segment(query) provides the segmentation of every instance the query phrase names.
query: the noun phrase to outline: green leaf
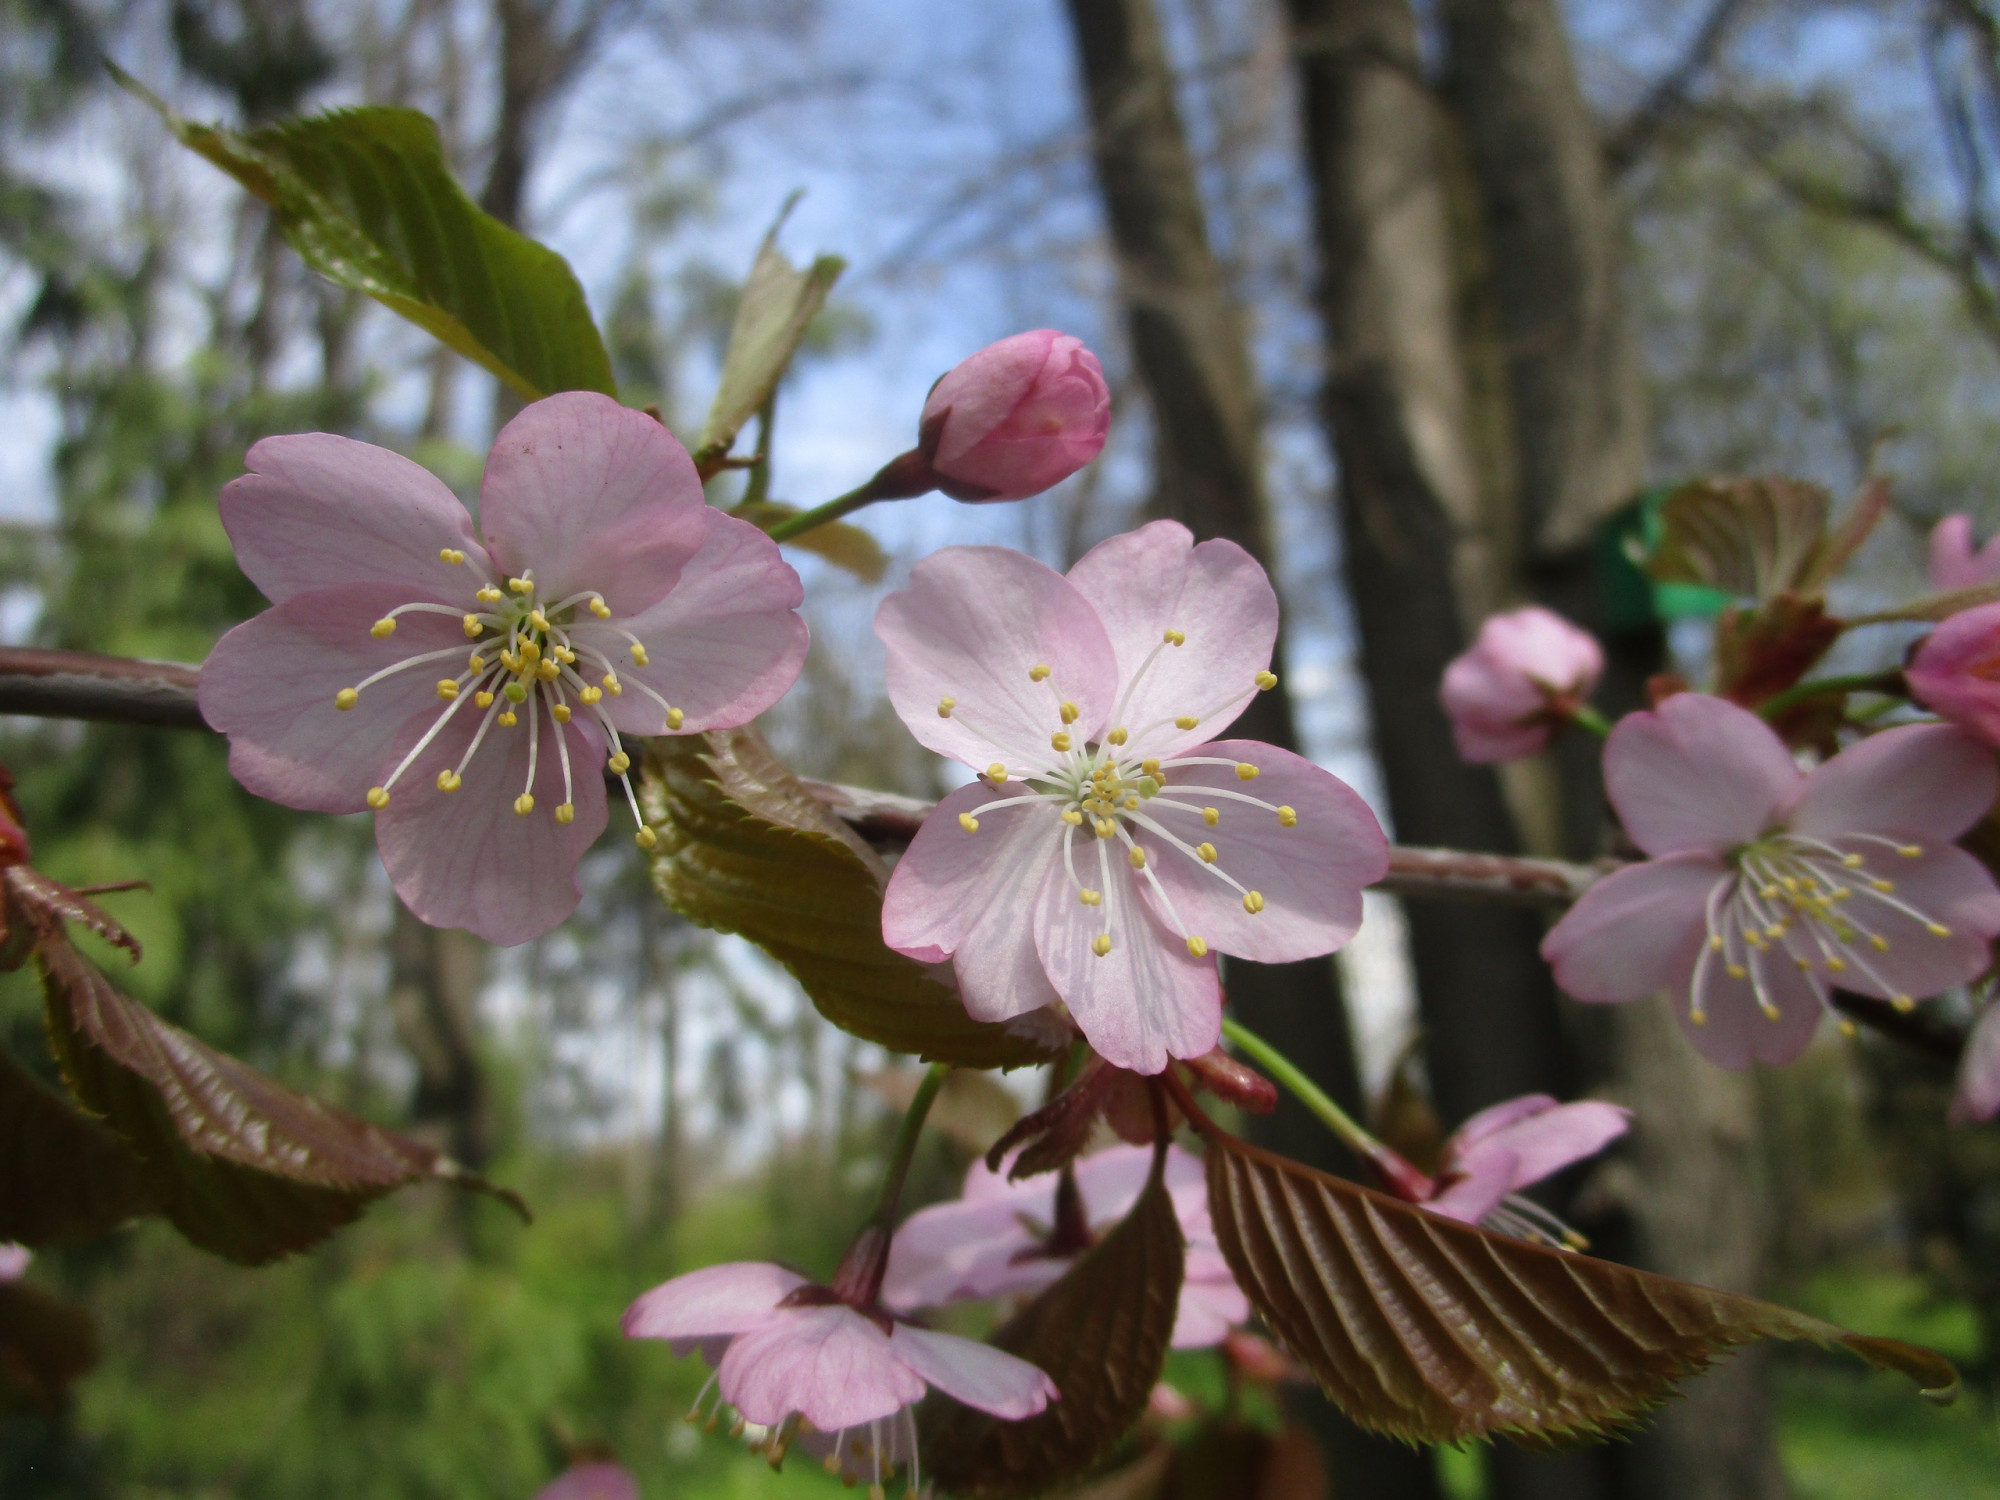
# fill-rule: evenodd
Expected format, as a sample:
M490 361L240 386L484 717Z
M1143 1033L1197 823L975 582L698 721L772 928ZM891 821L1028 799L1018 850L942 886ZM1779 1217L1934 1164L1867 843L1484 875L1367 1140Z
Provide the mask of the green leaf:
M414 109L375 107L346 109L242 132L189 122L116 66L107 64L121 85L159 111L175 135L272 207L283 235L309 266L336 284L371 296L485 368L527 400L570 389L617 394L608 357L575 275L560 256L481 211L450 175L435 122Z
M789 539L787 545L817 554L866 582L878 582L886 571L888 559L875 538L861 527L846 522L829 522ZM775 501L758 501L737 506L730 514L767 530L775 523L802 513L799 507Z
M932 1396L919 1411L924 1468L945 1492L978 1500L1034 1495L1102 1458L1139 1418L1164 1366L1184 1274L1185 1247L1177 1217L1163 1182L1160 1155L1145 1188L1123 1221L993 1335L991 1343L1038 1366L1053 1380L1061 1396L1039 1415L1020 1421L1003 1421L969 1407Z
M976 1068L1031 1066L1063 1055L1067 1042L1060 1029L1033 1015L1002 1024L976 1022L967 1015L944 967L921 965L886 947L881 936L881 903L888 872L882 860L777 760L753 729L654 740L643 766L641 792L644 813L661 840L653 857L653 880L669 907L702 926L741 935L760 945L793 974L825 1018L849 1033L897 1051Z
M1555 1443L1617 1430L1672 1394L1675 1382L1704 1368L1729 1348L1768 1338L1843 1346L1876 1367L1906 1374L1940 1405L1955 1398L1958 1374L1943 1356L1896 1340L1870 1338L1759 1299L1719 1291L1468 1226L1248 1145L1203 1121L1210 1204L1219 1243L1237 1281L1272 1332L1316 1376L1330 1399L1361 1426L1413 1442L1447 1443L1502 1434L1533 1443Z
M519 1199L468 1173L430 1146L401 1137L287 1087L173 1026L123 995L58 932L43 937L37 949L52 1047L76 1099L104 1120L134 1155L161 1210L192 1243L237 1262L257 1265L312 1245L355 1217L375 1198L416 1181L439 1180L494 1193L527 1216Z
M737 309L716 395L693 453L698 465L714 463L727 455L740 429L764 404L781 379L846 262L837 256L819 256L802 272L776 247L777 236L798 195L786 204L760 247Z
M12 1241L38 1248L96 1238L134 1217L158 1211L136 1161L109 1129L84 1116L5 1053L0 1051L0 1241Z

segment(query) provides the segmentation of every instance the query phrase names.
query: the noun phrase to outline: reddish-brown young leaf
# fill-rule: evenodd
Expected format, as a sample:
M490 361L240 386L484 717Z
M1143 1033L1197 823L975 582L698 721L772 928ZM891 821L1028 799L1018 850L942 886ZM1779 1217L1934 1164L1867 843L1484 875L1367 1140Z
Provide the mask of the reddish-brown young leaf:
M0 1239L39 1248L96 1237L137 1216L157 1211L137 1162L116 1136L35 1078L5 1052L0 1052Z
M1958 1374L1942 1355L1897 1341L1869 1338L1777 1305L1526 1242L1462 1224L1248 1145L1202 1122L1214 1229L1235 1277L1264 1321L1342 1410L1362 1426L1411 1441L1438 1443L1499 1435L1545 1444L1611 1432L1671 1395L1673 1385L1735 1346L1770 1337L1844 1346L1876 1367L1905 1373L1941 1404L1955 1396Z
M100 1358L99 1339L93 1318L84 1310L31 1285L16 1282L0 1284L0 1412L16 1402L49 1410L57 1405L70 1384L94 1367Z
M1014 1067L1047 1062L1062 1054L1071 1038L1041 1013L998 1025L969 1018L943 967L926 967L886 947L881 937L881 905L889 870L877 855L773 755L754 730L747 728L654 741L645 765L641 792L646 816L660 839L652 861L655 884L670 907L697 924L747 937L785 965L829 1022L854 1035L921 1058L979 1068Z
M1798 588L1813 572L1815 562L1824 551L1831 497L1812 483L1775 477L1694 480L1679 487L1667 498L1659 513L1661 535L1644 567L1655 580L1701 585L1761 601L1782 590Z
M1042 1368L1061 1394L1041 1415L1018 1422L1002 1420L933 1396L919 1412L924 1469L945 1492L972 1500L995 1500L1038 1493L1100 1459L1137 1421L1163 1368L1183 1278L1185 1246L1162 1176L1163 1155L1156 1159L1152 1176L1125 1219L993 1335L992 1343Z
M36 949L47 1007L47 1029L66 1081L80 1103L103 1118L134 1155L161 1210L192 1243L233 1260L254 1265L305 1248L356 1217L371 1200L411 1183L437 1179L494 1193L527 1217L519 1197L484 1182L425 1144L399 1136L286 1086L171 1025L125 996L56 932Z

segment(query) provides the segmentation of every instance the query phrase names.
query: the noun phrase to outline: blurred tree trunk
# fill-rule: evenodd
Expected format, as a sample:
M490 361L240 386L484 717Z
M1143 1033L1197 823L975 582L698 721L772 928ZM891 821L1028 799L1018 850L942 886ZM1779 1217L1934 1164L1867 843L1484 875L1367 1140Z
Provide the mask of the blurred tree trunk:
M1272 547L1262 476L1260 400L1241 315L1210 244L1196 170L1176 104L1174 82L1153 0L1068 0L1092 126L1097 178L1112 242L1136 371L1152 411L1155 453L1155 508L1203 537L1227 537L1270 567ZM1286 965L1227 962L1229 1003L1246 1021L1305 1067L1352 1109L1361 1091L1336 967L1325 959ZM1390 1500L1438 1494L1430 1456L1362 1433L1316 1397L1299 1412L1320 1433L1338 1489ZM1301 1159L1351 1171L1328 1132L1293 1105L1258 1133L1268 1143ZM1295 750L1299 735L1283 677L1276 688L1252 700L1236 732Z
M426 926L397 899L390 941L390 1007L399 1037L418 1066L418 1083L410 1111L415 1121L441 1127L448 1153L468 1168L480 1170L490 1161L493 1147L492 1103L479 1049L477 1002L485 971L485 945L468 933Z

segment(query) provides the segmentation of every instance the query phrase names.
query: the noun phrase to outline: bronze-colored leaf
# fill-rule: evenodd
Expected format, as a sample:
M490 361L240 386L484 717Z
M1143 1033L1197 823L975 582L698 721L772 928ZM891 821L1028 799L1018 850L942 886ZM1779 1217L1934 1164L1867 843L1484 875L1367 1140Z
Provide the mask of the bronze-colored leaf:
M833 1025L892 1050L975 1068L1014 1067L1050 1061L1067 1046L1067 1033L1044 1016L1032 1015L1002 1024L976 1022L967 1015L943 966L923 966L887 948L881 937L881 903L888 872L882 860L777 760L753 729L654 740L643 769L641 793L646 817L661 839L653 857L654 882L669 906L699 925L739 934L759 944L795 976L820 1011Z
M1347 1415L1364 1427L1411 1441L1440 1443L1500 1434L1543 1444L1608 1433L1670 1396L1673 1385L1733 1347L1769 1337L1844 1346L1871 1364L1906 1374L1940 1405L1955 1397L1958 1374L1942 1355L1897 1341L1868 1338L1775 1304L1525 1242L1460 1223L1247 1145L1209 1126L1207 1166L1212 1214L1220 1245L1237 1280L1265 1322Z
M253 1265L305 1248L356 1217L371 1200L421 1180L441 1180L494 1193L527 1217L519 1197L486 1183L429 1147L302 1094L196 1039L122 994L58 932L38 946L50 1040L71 1091L84 1106L102 1117L133 1154L161 1210L192 1243L230 1259Z
M1180 1227L1162 1177L1163 1154L1126 1218L992 1336L992 1343L1044 1369L1061 1395L1039 1416L1016 1422L997 1419L969 1407L933 1397L921 1408L919 1422L925 1470L950 1494L983 1500L1034 1494L1096 1462L1137 1422L1161 1373L1176 1316L1186 1254Z
M34 1286L17 1283L0 1283L0 1410L16 1402L47 1409L57 1406L68 1387L97 1364L100 1354L98 1331L89 1313Z
M786 545L817 554L866 582L878 582L886 571L888 559L875 538L865 529L849 523L836 521L823 524L789 539ZM730 514L765 529L801 513L798 506L767 500L750 502L736 507Z
M116 1136L35 1078L4 1052L0 1052L0 1242L12 1241L38 1248L84 1240L105 1234L131 1218L158 1211L137 1163Z
M1824 547L1831 501L1826 491L1808 482L1774 478L1696 480L1681 486L1668 496L1659 513L1661 535L1642 567L1655 581L1701 585L1761 601L1783 589L1800 587Z

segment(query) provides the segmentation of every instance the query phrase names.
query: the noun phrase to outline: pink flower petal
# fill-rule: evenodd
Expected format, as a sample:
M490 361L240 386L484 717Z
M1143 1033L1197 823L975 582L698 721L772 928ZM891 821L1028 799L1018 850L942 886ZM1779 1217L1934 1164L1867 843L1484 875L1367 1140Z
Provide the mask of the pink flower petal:
M1082 905L1060 864L1050 870L1034 909L1035 946L1052 983L1093 1048L1110 1063L1145 1075L1161 1072L1170 1058L1197 1057L1212 1049L1219 1039L1221 997L1214 954L1198 960L1190 956L1183 939L1163 926L1136 892L1138 882L1120 860L1099 907ZM1100 957L1091 944L1107 927L1112 948Z
M597 728L581 717L566 726L575 820L563 826L553 818L566 793L552 723L543 710L536 732L538 747L533 812L517 816L512 805L528 786L530 700L514 728L493 727L462 773L461 788L447 795L434 785L441 770L456 768L484 713L468 703L405 774L376 818L377 847L397 893L420 919L433 926L463 927L500 946L519 945L551 930L573 911L581 897L574 866L608 821L602 769L607 751Z
M290 807L341 814L363 810L366 792L392 768L397 747L412 742L405 729L415 720L427 725L443 706L434 694L437 681L463 670L463 656L412 667L366 689L352 710L337 710L334 696L383 668L431 650L468 647L456 619L432 614L404 615L394 636L377 641L369 628L390 609L409 600L397 585L377 583L298 594L230 631L218 642L200 671L198 702L209 725L230 738L230 773L251 792Z
M894 870L884 898L883 931L887 946L927 962L951 954L962 1000L974 1018L996 1022L1050 1004L1056 997L1035 951L1032 929L1033 902L1051 866L1059 863L1059 841L1064 825L1048 806L1037 804L979 815L982 808L1006 795L977 781L950 794L927 819ZM969 834L958 821L962 813L978 814L979 831Z
M843 1304L785 1309L733 1340L717 1371L722 1399L736 1406L745 1420L773 1427L795 1412L825 1431L835 1431L885 1417L923 1397L924 1381L872 1320Z
M1791 962L1781 957L1762 964L1766 993L1778 1012L1775 1020L1763 1013L1749 981L1730 978L1719 964L1711 966L1703 993L1706 1021L1695 1025L1690 1006L1678 995L1673 1011L1685 1035L1706 1060L1729 1070L1740 1070L1755 1062L1777 1067L1794 1061L1811 1044L1825 1010L1806 979Z
M1891 728L1855 743L1809 773L1788 824L1794 832L1821 838L1860 832L1949 842L1975 824L1992 806L2000 785L1993 752L1953 725L1915 724Z
M627 1338L655 1338L681 1341L736 1335L762 1325L785 1296L806 1283L805 1278L774 1264L749 1262L712 1265L674 1278L642 1294L625 1311L620 1325Z
M1331 953L1351 938L1362 920L1362 888L1380 879L1387 869L1387 840L1367 804L1343 782L1304 758L1257 741L1220 741L1197 748L1196 754L1230 763L1216 766L1165 761L1166 789L1140 810L1189 850L1209 842L1219 853L1213 866L1145 831L1133 830L1182 925L1217 950L1263 962L1288 962ZM1295 825L1285 827L1278 813L1231 799L1246 794L1295 812ZM1237 886L1264 896L1264 910L1252 914ZM1257 767L1257 779L1245 782L1233 767L1240 763ZM1215 807L1219 822L1207 826L1201 809ZM1166 917L1157 893L1147 886L1147 899Z
M480 523L496 563L513 575L532 567L540 596L552 601L595 590L617 616L635 616L662 599L704 539L705 508L699 477L686 451L658 421L600 394L573 390L525 406L498 434L488 459L481 491Z
M1519 1174L1519 1162L1514 1153L1501 1146L1488 1146L1475 1160L1465 1164L1452 1179L1443 1183L1440 1191L1422 1205L1431 1211L1462 1222L1476 1224L1495 1208L1513 1189Z
M265 438L245 456L250 473L226 485L219 500L220 515L244 574L275 604L310 590L368 583L392 584L400 595L394 604L422 600L463 604L491 570L464 506L440 480L407 458L375 445L322 433ZM451 566L439 556L445 547L464 551L467 562Z
M1016 776L1057 767L1065 759L1050 746L1053 733L1066 730L1058 710L1064 700L1077 704L1080 718L1066 729L1077 747L1097 736L1117 698L1111 647L1091 605L1063 576L1021 553L997 547L948 547L914 566L909 587L886 598L875 615L875 630L887 648L887 686L893 706L920 744L981 770L998 761ZM1030 669L1044 664L1052 669L1046 681L1031 680ZM947 718L938 712L945 698L955 704Z
M2000 604L1986 604L1951 615L1919 643L1904 673L1914 700L1959 725L1989 745L2000 744L2000 682L1995 682L1994 667L2000 660Z
M1030 393L1049 361L1052 345L1064 336L1053 330L1033 330L1007 337L981 349L941 377L926 400L925 417L949 413L934 459L948 464L962 457L1005 422L1019 402Z
M1557 985L1576 999L1595 1002L1621 1002L1642 999L1663 990L1673 990L1677 1004L1686 1001L1686 986L1706 935L1705 903L1717 885L1731 877L1718 861L1704 854L1681 854L1615 871L1591 886L1542 941L1540 953L1553 967Z
M0 1243L0 1284L17 1281L24 1275L33 1258L33 1252L27 1247L16 1243Z
M1040 1413L1058 1394L1054 1383L1036 1366L991 1346L948 1334L899 1323L888 1341L894 1354L922 1380L961 1402L1004 1419L1017 1420Z
M1608 1103L1588 1100L1542 1108L1497 1125L1474 1140L1458 1139L1457 1162L1477 1171L1486 1153L1501 1149L1511 1157L1513 1174L1506 1191L1518 1191L1600 1151L1629 1129L1630 1111ZM1464 1137L1481 1117L1475 1116L1460 1135ZM1451 1154L1452 1142L1447 1143L1447 1156Z
M1932 587L1939 590L1954 590L2000 580L2000 537L1989 539L1985 546L1975 551L1971 520L1966 514L1947 516L1934 527L1929 544L1929 576Z
M1532 1093L1504 1100L1476 1113L1463 1122L1449 1137L1442 1148L1441 1163L1447 1167L1460 1154L1511 1126L1559 1107L1559 1101L1553 1096L1542 1093Z
M1857 869L1849 886L1855 893L1840 905L1841 916L1888 943L1880 952L1864 939L1843 945L1850 965L1837 981L1842 988L1883 998L1926 998L1981 975L1991 965L1991 941L2000 934L2000 892L1984 865L1954 844L1929 845L1922 856L1906 860L1863 845L1854 846L1870 855L1867 869ZM1891 891L1878 894L1866 881L1871 870L1890 877ZM1793 952L1817 959L1820 951L1807 940L1793 940ZM1923 914L1923 921L1889 904L1892 900ZM1947 928L1941 937L1928 930L1928 920Z
M2000 1005L1989 1002L1981 1012L1968 1038L1960 1063L1956 1089L1947 1118L1955 1124L1989 1120L2000 1113Z
M1099 543L1070 570L1069 579L1095 609L1115 650L1123 707L1118 716L1131 737L1124 753L1129 757L1168 756L1205 742L1233 722L1256 693L1255 676L1269 667L1278 629L1279 604L1263 568L1242 547L1223 539L1194 544L1192 534L1180 523L1163 519ZM1175 647L1162 640L1169 628L1184 633L1185 644ZM1181 731L1174 722L1181 716L1197 716L1197 726Z
M1036 1243L1023 1217L1046 1226L1052 1217L1055 1178L1047 1176L1011 1187L1003 1196L940 1202L911 1215L895 1232L881 1295L884 1306L904 1312L1013 1293L1030 1284L1043 1285L1062 1269L1061 1261L1021 1262L1015 1258ZM1026 1281L1020 1275L1025 1267L1030 1273Z
M614 663L627 691L598 704L624 734L653 735L670 731L659 703L634 685L645 684L685 715L677 733L743 725L781 698L796 679L806 654L809 631L796 610L804 597L799 578L767 535L750 524L705 506L700 514L705 533L699 550L688 560L671 591L639 615L597 623L585 614L571 630L572 640L593 646ZM644 668L629 661L626 633L637 637L650 653Z
M1251 1312L1247 1297L1237 1285L1225 1259L1213 1245L1197 1246L1191 1242L1187 1249L1184 1278L1170 1346L1176 1349L1208 1348L1221 1343L1233 1328L1249 1321Z
M1602 649L1593 637L1547 609L1530 606L1486 619L1474 646L1449 663L1440 686L1440 701L1449 716L1460 755L1475 764L1509 760L1538 752L1550 740L1556 726L1548 711L1551 692L1587 697L1603 669Z
M1649 855L1700 850L1718 854L1761 835L1789 807L1804 779L1778 736L1758 716L1716 697L1685 692L1666 699L1656 710L1629 715L1613 730L1604 755L1606 789L1629 836Z

